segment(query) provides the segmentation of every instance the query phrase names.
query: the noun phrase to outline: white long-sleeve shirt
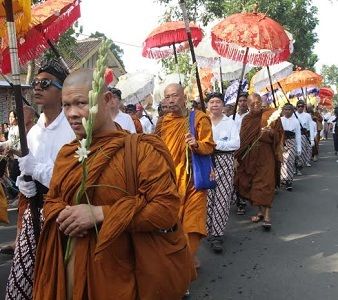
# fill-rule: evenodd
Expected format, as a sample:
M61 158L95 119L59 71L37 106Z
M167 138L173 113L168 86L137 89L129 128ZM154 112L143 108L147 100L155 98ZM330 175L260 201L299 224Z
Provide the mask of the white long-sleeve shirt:
M150 121L147 116L143 116L140 118L141 126L142 124L143 133L144 133L148 134L153 133L154 129L154 127L152 123Z
M236 112L235 118L235 122L238 128L239 133L240 131L240 130L243 118L249 113L249 111L241 115L237 113ZM230 118L233 118L233 116L230 116Z
M239 131L238 127L235 121L230 117L223 115L223 117L221 121L216 125L212 124L212 129L214 142L216 143L216 150L223 151L233 151L237 150L240 146L240 142Z
M130 115L126 114L121 111L120 110L113 120L117 123L123 128L121 129L127 130L132 133L136 133L136 129L133 121Z
M313 141L315 136L313 135L313 131L311 130L311 126L312 118L310 114L305 112L302 113L296 112L297 115L299 120L302 125L302 127L309 131L310 133L310 140Z
M75 139L75 135L66 118L66 117L62 111L54 121L49 126L45 127L45 116L42 112L37 122L29 131L27 135L27 142L30 153L33 155L37 163L37 165L34 170L33 177L35 179L48 188L51 179L55 160L58 153L62 146L70 142Z
M327 122L327 123L332 124L332 133L335 134L335 126L337 122L336 123L337 118L338 117L334 115L332 116L331 116Z
M3 142L0 142L0 147L2 148L6 148L17 151L20 151L20 142L19 129L18 125L13 125L9 127L8 136L8 137L7 141ZM18 156L14 154L13 157L17 159L18 157Z
M314 137L317 135L317 123L316 122L312 120L311 124L310 125L312 133Z
M286 118L285 116L281 117L281 121L283 126L284 131L290 131L295 133L296 147L296 149L298 153L301 152L302 147L301 146L301 130L299 122L293 114L290 118Z

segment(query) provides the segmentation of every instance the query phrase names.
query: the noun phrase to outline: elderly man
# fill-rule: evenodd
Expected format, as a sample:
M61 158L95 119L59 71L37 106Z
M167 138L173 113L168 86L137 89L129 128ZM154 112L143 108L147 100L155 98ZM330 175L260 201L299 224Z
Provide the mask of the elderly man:
M237 171L235 182L240 196L250 201L252 205L258 207L258 211L256 215L252 217L252 222L257 222L264 221L263 228L269 230L271 226L270 211L274 197L277 177L279 177L278 165L282 159L282 150L283 130L279 115L274 115L275 109L263 109L261 96L257 94L253 94L249 96L249 102L250 112L244 117L240 133L240 147L235 154L239 165Z
M114 95L105 86L98 96L98 108L93 127L93 137L87 162L88 170L88 179L86 183L87 200L83 199L80 204L74 203L74 198L79 188L83 172L82 164L73 156L79 145L79 140L67 145L60 150L55 166L49 192L46 198L44 208L45 222L39 245L34 286L34 299L39 300L74 299L117 299L122 300L145 299L153 300L162 299L181 299L191 279L192 271L192 262L185 238L178 219L179 199L175 182L174 166L169 153L162 141L154 135L132 135L122 130L111 118L110 109ZM92 86L93 70L79 69L66 78L62 94L62 101L66 116L74 131L78 140L85 139L86 135L81 119L88 118L89 110L88 93ZM69 261L64 261L65 243L68 237L72 237L72 248Z
M29 131L27 135L27 142L29 150L29 155L18 159L21 173L16 182L21 193L20 204L21 202L19 217L23 211L23 214L17 238L13 262L7 285L6 299L32 299L33 275L36 253L36 248L42 223L41 212L44 194L46 194L48 190L53 170L55 160L58 152L63 145L73 140L75 136L62 110L61 97L61 93L63 82L68 73L57 60L53 60L43 65L38 71L38 74L32 82L33 91L34 95L33 99L36 104L42 106L43 113L40 116L37 122ZM31 176L34 181L25 182L24 175Z
M184 231L187 235L192 255L196 255L198 248L201 239L207 235L206 225L207 209L207 190L196 190L192 181L191 170L187 171L190 168L189 159L186 154L188 146L190 151L204 155L213 153L215 145L212 136L211 122L208 116L202 112L196 109L195 120L195 127L196 137L191 134L188 127L189 121L189 111L186 107L186 98L183 87L178 84L170 84L165 88L164 95L169 104L170 112L159 119L155 132L163 139L169 150L174 161L176 169L177 183L181 199L180 218L183 224Z

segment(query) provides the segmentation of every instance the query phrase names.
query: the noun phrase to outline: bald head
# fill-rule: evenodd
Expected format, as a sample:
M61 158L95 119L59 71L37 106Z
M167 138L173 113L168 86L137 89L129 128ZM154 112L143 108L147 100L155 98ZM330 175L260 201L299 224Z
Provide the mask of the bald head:
M79 69L71 73L65 80L63 86L63 88L68 88L69 86L73 86L72 87L81 85L83 87L87 87L89 91L90 90L92 86L93 74L94 71L91 69L87 69L83 68L85 69Z
M176 83L172 83L167 86L164 91L164 98L167 103L168 103L170 112L176 115L182 115L185 110L186 110L185 105L186 98L184 93L184 89L181 85Z

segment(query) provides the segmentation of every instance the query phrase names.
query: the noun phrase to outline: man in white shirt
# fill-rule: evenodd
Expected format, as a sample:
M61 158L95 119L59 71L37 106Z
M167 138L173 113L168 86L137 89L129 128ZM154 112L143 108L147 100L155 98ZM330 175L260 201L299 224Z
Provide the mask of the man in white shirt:
M310 160L311 160L312 152L312 147L315 145L314 140L315 137L313 133L313 130L311 130L311 126L312 118L310 114L304 111L305 107L305 103L302 99L297 102L297 109L296 114L299 120L301 125L302 141L302 150L301 159L300 159L303 166L311 167Z
M133 121L130 115L125 113L120 110L120 105L122 97L122 92L118 89L114 87L109 87L109 91L113 94L113 99L112 103L111 110L112 119L122 127L122 129L127 130L132 133L136 133L136 129Z
M338 125L337 121L338 115L338 107L335 107L334 112L334 114L329 118L328 123L331 129L333 136L334 145L335 155L337 155L338 153ZM337 163L338 161L338 160L336 161Z
M239 99L237 112L235 116L235 122L240 132L240 130L241 124L243 119L249 112L248 104L247 93L241 93ZM233 117L232 115L231 118Z
M281 184L285 185L287 191L292 191L292 186L294 174L295 173L296 157L300 157L302 149L301 142L301 131L299 122L293 113L294 107L290 104L286 104L283 109L283 117L281 117L281 121L283 126L285 139L283 151L283 162L281 168Z
M21 227L18 233L14 255L13 263L7 284L6 299L32 299L33 271L34 271L36 247L42 225L42 218L41 213L43 202L43 196L47 193L56 157L60 149L63 145L72 141L75 136L62 110L61 99L61 91L63 82L68 73L57 60L53 60L39 68L38 74L32 82L32 86L34 94L34 101L37 105L41 105L43 112L40 116L37 124L32 127L27 135L27 142L29 150L29 154L19 159L19 165L21 173L17 180L17 185L22 195L20 199L21 203L27 202L27 205L20 205L23 212ZM25 181L24 176L28 176L32 177L33 181Z
M230 204L233 197L234 167L234 151L238 149L240 145L240 140L238 128L234 120L222 113L224 107L223 96L219 93L213 93L207 96L208 108L212 125L213 138L216 145L216 149L214 155L216 179L216 188L212 190L208 190L207 215L207 219L208 239L212 248L215 253L223 252L223 240L224 230L228 222L230 211Z

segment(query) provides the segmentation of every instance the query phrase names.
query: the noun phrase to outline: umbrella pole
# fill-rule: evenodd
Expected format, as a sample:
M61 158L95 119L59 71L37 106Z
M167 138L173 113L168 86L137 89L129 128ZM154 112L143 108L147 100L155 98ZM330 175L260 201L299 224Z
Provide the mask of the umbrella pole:
M55 46L51 41L50 39L47 39L47 42L53 52L60 61L64 66L67 70L69 73L70 71L70 69L65 61L61 55L58 50Z
M180 86L182 84L181 82L181 78L179 70L178 61L177 53L176 48L176 46L174 42L172 45L173 46L174 56L176 68L177 72L179 76L179 82Z
M20 79L20 72L18 58L18 54L16 32L13 11L12 0L5 0L5 8L6 14L7 28L9 43L9 48L11 64L13 84L13 88L16 106L16 112L18 120L19 133L20 139L21 155L26 156L29 152L27 144L26 134L24 122L23 106Z
M235 120L237 108L238 107L238 103L242 88L242 84L243 82L245 70L247 62L248 52L249 54L249 49L247 46L243 61L243 65L240 79L239 86L237 93L237 95L234 109L233 120Z
M220 74L221 88L221 92L224 96L224 88L222 74L221 58L220 56L219 58L219 68Z
M303 97L304 100L306 105L307 105L307 98L304 92L303 86L301 89Z
M194 44L193 46L191 31L189 26L189 22L187 14L185 2L184 0L180 0L179 3L182 10L183 17L185 25L185 27L188 39L190 50L193 64L196 66L196 81L199 93L199 96L201 105L203 112L206 112L206 108L205 106L202 88L198 70L194 48Z
M277 107L277 105L274 92L273 87L271 75L270 69L268 65L267 64L267 69L269 78L270 86L273 99L273 102L276 109Z
M289 99L286 94L282 87L282 86L278 80L277 83L283 94L287 101L289 105L292 105L289 100ZM301 123L301 122L298 117L296 113L296 111L297 110L293 109L293 113L296 118L298 121L300 125L301 130L304 130L304 128ZM306 137L309 143L311 144L311 142L308 136L306 134Z

